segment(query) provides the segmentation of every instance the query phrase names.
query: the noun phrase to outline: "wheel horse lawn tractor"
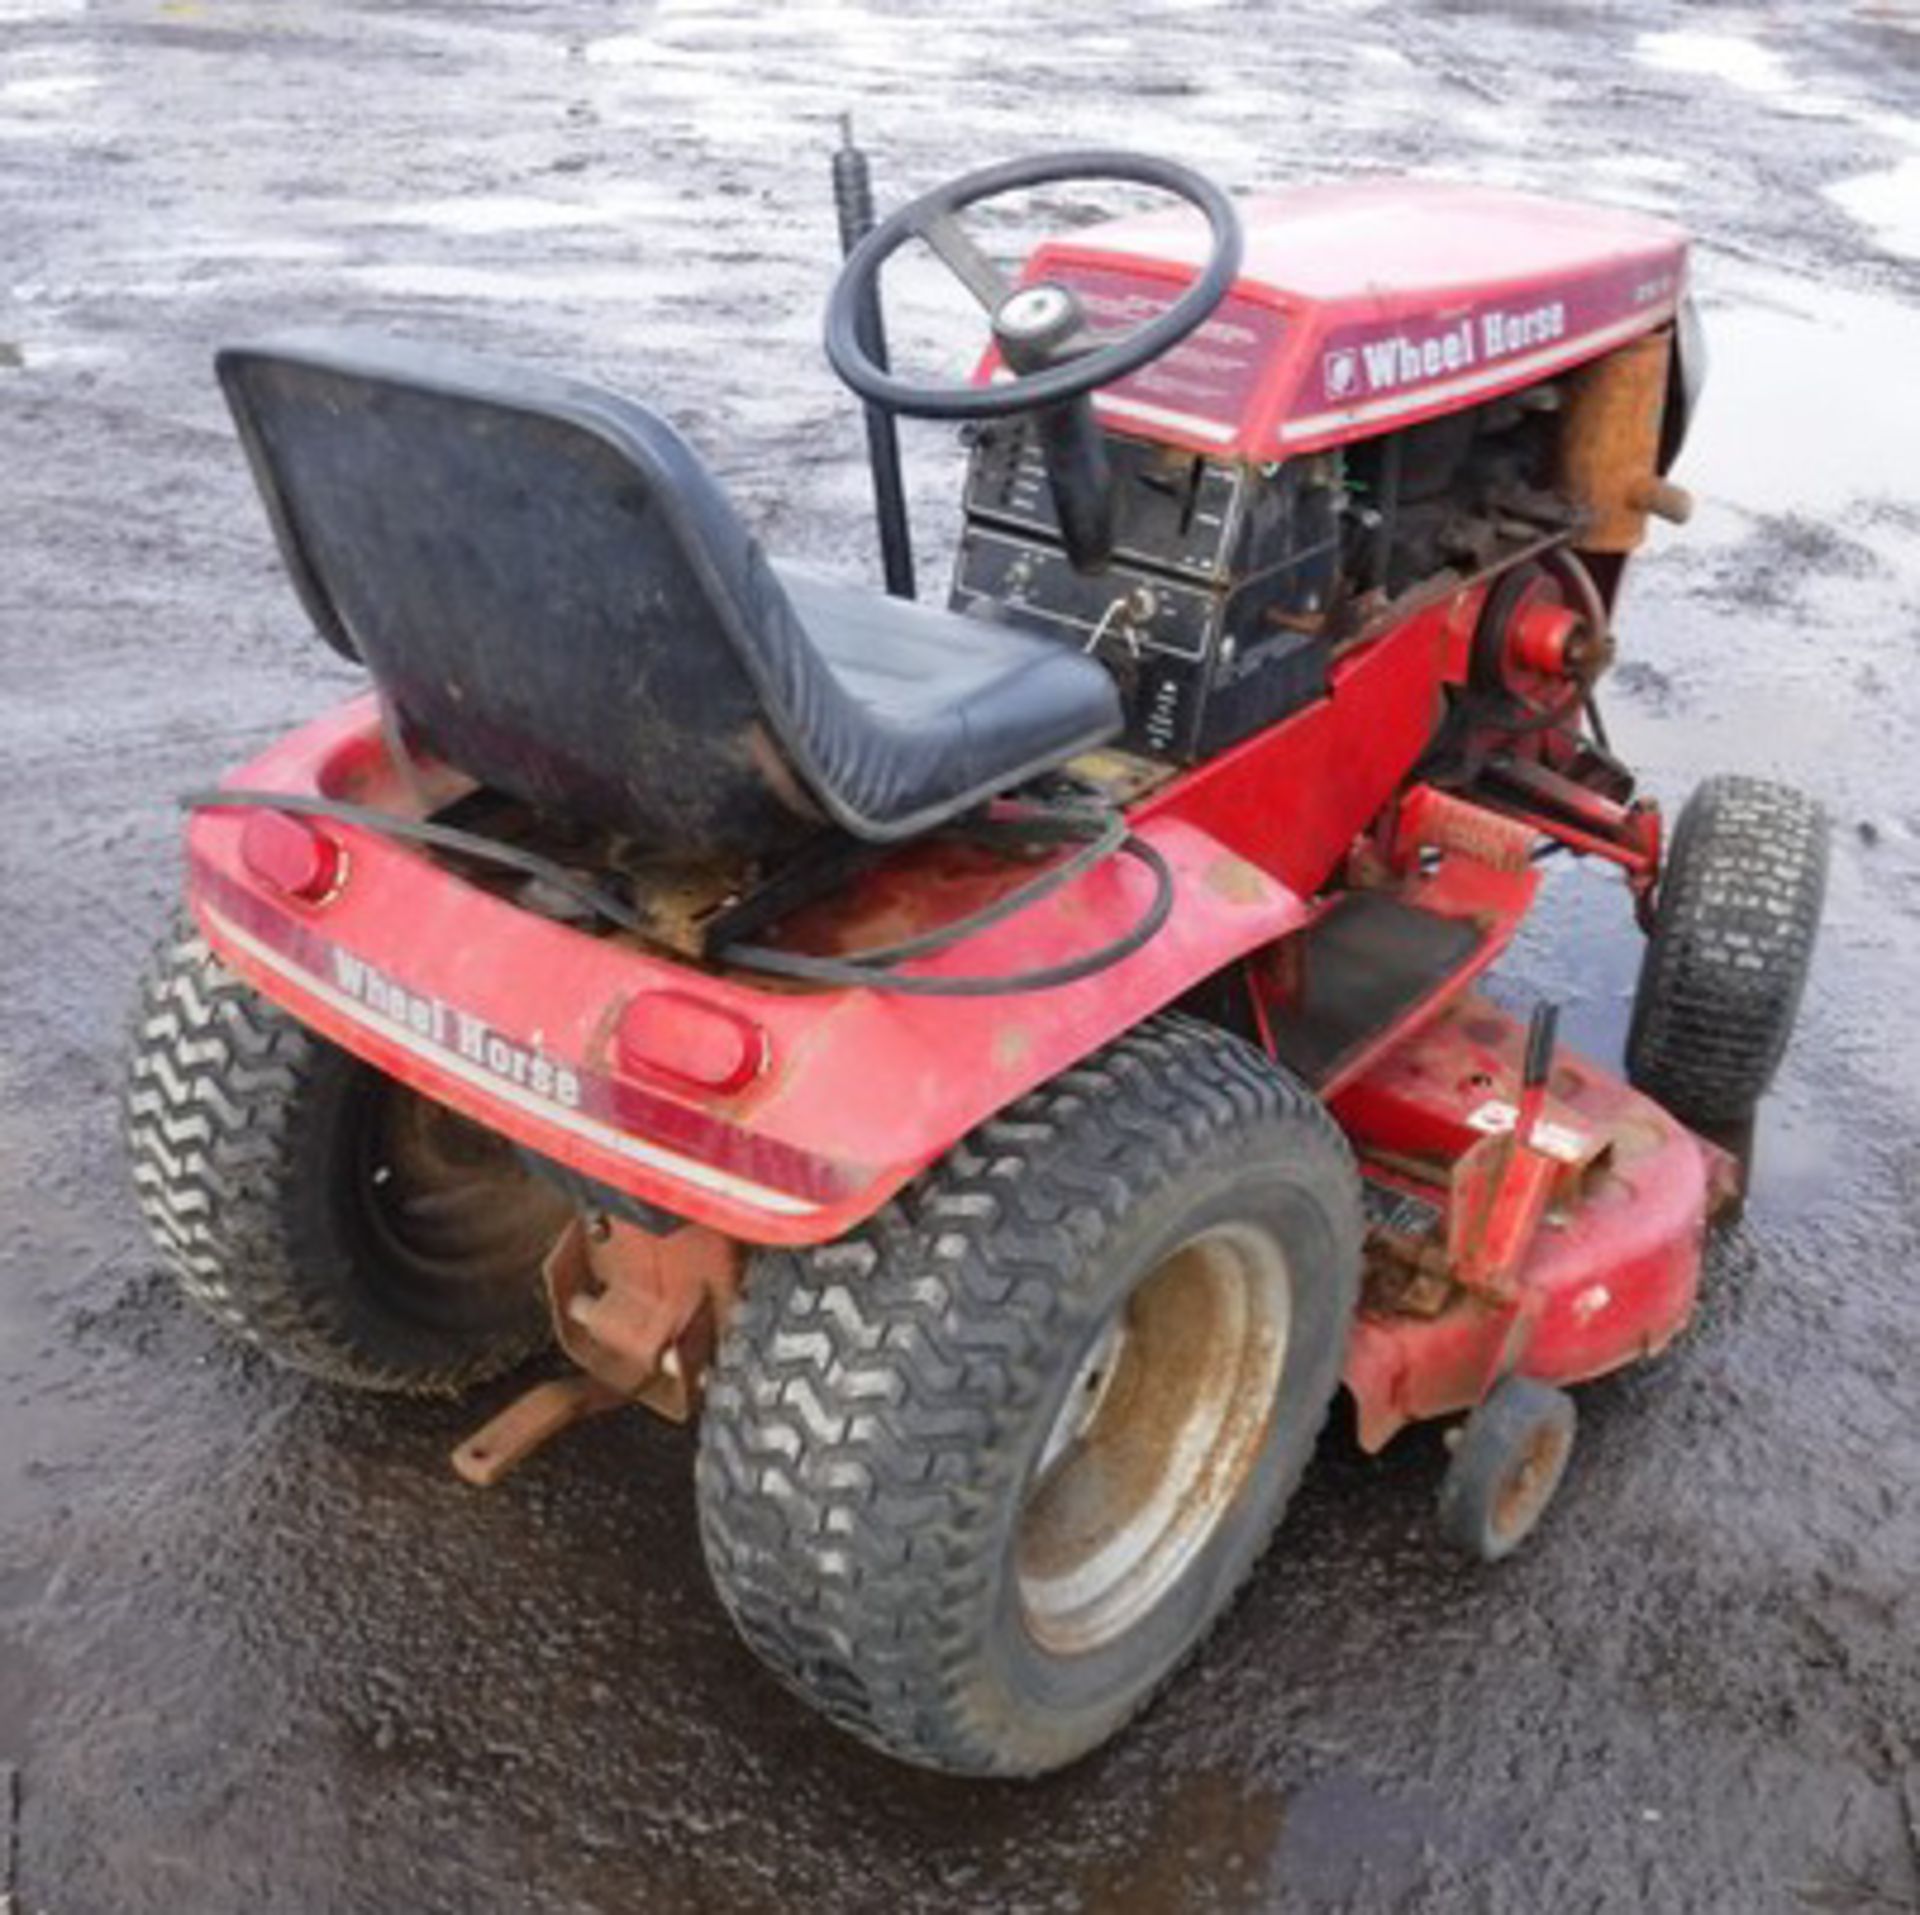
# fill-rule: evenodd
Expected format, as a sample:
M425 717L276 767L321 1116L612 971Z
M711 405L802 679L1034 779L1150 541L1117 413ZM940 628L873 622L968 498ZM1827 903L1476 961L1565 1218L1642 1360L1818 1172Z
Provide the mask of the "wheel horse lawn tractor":
M1120 152L1056 156L974 172L874 224L857 154L837 163L849 255L827 311L827 356L868 409L889 596L772 564L685 441L643 405L548 373L370 336L306 332L221 352L217 369L288 571L320 636L368 670L371 688L189 801L188 918L159 955L139 1009L127 1118L139 1195L163 1254L196 1302L286 1365L369 1389L450 1394L558 1345L567 1358L454 1452L461 1474L485 1485L578 1417L632 1401L699 1424L695 1473L702 1544L720 1597L758 1657L837 1723L906 1761L963 1773L1030 1774L1072 1761L1137 1711L1221 1613L1273 1534L1343 1383L1368 1451L1422 1418L1461 1422L1439 1500L1444 1534L1488 1560L1516 1546L1558 1486L1574 1432L1568 1386L1660 1351L1690 1320L1710 1220L1739 1194L1737 1159L1706 1136L1749 1119L1789 1036L1821 905L1825 830L1806 799L1742 777L1704 784L1672 834L1609 747L1595 701L1626 556L1686 498L1668 479L1701 378L1681 232L1652 218L1479 188L1374 180L1235 202L1187 168ZM1517 931L1555 851L1618 865L1649 936L1621 1079L1557 1047L1552 1007L1516 1019L1474 989ZM912 239L926 243L984 307L992 337L971 383L911 384L886 365L880 269ZM913 603L891 416L965 421L971 448L948 606ZM1004 278L959 217L997 194L1100 178L1164 191L1184 205L1074 229Z

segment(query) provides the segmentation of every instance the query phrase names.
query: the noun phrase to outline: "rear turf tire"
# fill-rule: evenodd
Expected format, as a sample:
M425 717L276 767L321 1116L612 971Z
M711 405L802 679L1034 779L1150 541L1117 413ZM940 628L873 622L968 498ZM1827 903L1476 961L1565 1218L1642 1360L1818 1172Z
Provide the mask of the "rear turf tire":
M316 1035L236 980L184 919L156 951L135 1015L124 1115L136 1193L156 1246L186 1294L227 1328L286 1366L338 1383L387 1392L446 1396L512 1368L546 1344L549 1334L538 1261L570 1213L566 1201L527 1170L507 1144L415 1094Z
M696 1475L703 1544L718 1591L749 1645L785 1683L842 1727L904 1761L951 1772L1014 1776L1056 1768L1089 1751L1140 1709L1224 1610L1266 1545L1305 1466L1338 1383L1356 1297L1361 1229L1356 1172L1343 1136L1308 1090L1241 1041L1202 1022L1165 1015L1043 1086L973 1133L866 1226L830 1246L758 1256L709 1378Z
M1661 881L1654 928L1643 960L1626 1050L1628 1079L1687 1123L1712 1127L1741 1124L1750 1118L1778 1068L1803 996L1824 898L1827 864L1827 823L1818 804L1789 787L1742 776L1719 776L1702 783L1681 813Z

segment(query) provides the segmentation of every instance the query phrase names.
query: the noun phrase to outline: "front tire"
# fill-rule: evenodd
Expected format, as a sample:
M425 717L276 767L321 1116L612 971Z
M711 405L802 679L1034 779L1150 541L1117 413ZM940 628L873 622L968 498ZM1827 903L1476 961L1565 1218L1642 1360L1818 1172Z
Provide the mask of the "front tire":
M282 1365L356 1388L421 1395L450 1395L520 1364L551 1335L539 1278L540 1259L571 1213L567 1201L527 1170L506 1141L421 1097L314 1034L228 973L191 923L181 922L157 951L135 1012L124 1121L137 1197L158 1250L191 1300Z
M1818 804L1788 786L1728 774L1704 781L1682 811L1661 881L1654 926L1642 963L1626 1050L1628 1079L1687 1123L1710 1129L1746 1123L1773 1079L1795 1022L1808 974L1823 903L1827 868L1827 824Z
M1356 1296L1361 1232L1357 1180L1344 1138L1307 1090L1235 1037L1171 1015L1132 1033L984 1124L868 1225L837 1244L758 1257L710 1376L696 1473L703 1542L717 1589L750 1646L790 1686L843 1727L905 1761L958 1773L1032 1775L1094 1748L1140 1708L1222 1612L1265 1546L1299 1479L1338 1383Z

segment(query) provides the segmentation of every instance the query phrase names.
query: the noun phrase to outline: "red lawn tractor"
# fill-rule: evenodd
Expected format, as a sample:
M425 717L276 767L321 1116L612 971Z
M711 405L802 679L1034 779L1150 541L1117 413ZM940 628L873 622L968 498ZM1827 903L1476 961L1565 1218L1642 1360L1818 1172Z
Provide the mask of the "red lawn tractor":
M488 1484L575 1418L632 1401L698 1424L698 1518L718 1594L761 1659L836 1722L904 1760L964 1773L1034 1774L1080 1756L1136 1712L1222 1611L1271 1538L1342 1384L1368 1450L1417 1419L1461 1420L1439 1501L1444 1534L1488 1560L1517 1545L1559 1484L1574 1430L1568 1386L1661 1350L1692 1314L1709 1222L1740 1187L1720 1134L1750 1118L1789 1037L1820 913L1826 835L1807 799L1741 776L1704 783L1671 835L1608 744L1595 699L1626 556L1686 498L1669 480L1702 372L1680 231L1649 217L1464 186L1373 180L1234 202L1190 169L1125 153L1072 154L975 172L874 223L854 153L837 167L849 254L826 316L828 357L868 410L889 594L774 565L673 427L634 400L540 371L352 333L306 332L221 352L217 368L289 573L320 636L368 671L369 689L190 800L186 918L145 984L126 1106L138 1192L161 1251L197 1303L286 1365L369 1389L445 1394L565 1353L454 1453L464 1476ZM1523 921L1554 852L1616 864L1649 935L1621 1080L1475 990ZM979 300L992 338L970 383L911 383L886 363L880 269L910 240L925 243ZM956 572L945 608L913 602L894 414L963 421L970 444ZM1162 190L1182 205L1072 230L1004 276L960 219L990 196L1097 179Z

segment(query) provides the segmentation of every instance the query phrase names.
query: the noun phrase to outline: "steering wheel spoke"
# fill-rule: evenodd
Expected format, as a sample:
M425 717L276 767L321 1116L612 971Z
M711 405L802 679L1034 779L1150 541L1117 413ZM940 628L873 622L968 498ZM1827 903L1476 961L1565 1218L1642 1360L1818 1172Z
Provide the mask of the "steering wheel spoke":
M982 252L951 210L937 211L916 229L919 235L990 316L995 313L1015 288L998 266Z
M828 359L845 383L861 398L882 410L914 417L982 420L1063 407L1139 370L1198 329L1229 292L1240 265L1243 237L1235 207L1221 190L1189 167L1121 150L1051 155L984 168L922 195L884 220L859 243L844 265L828 305L825 341ZM1168 307L1122 337L1073 342L1073 352L989 386L923 383L897 377L870 356L860 315L878 295L880 269L911 239L922 239L988 313L1005 354L1024 315L1015 307L1023 292L961 227L957 216L971 206L1016 191L1077 181L1113 181L1145 186L1170 194L1204 216L1212 232L1212 251L1189 285Z

